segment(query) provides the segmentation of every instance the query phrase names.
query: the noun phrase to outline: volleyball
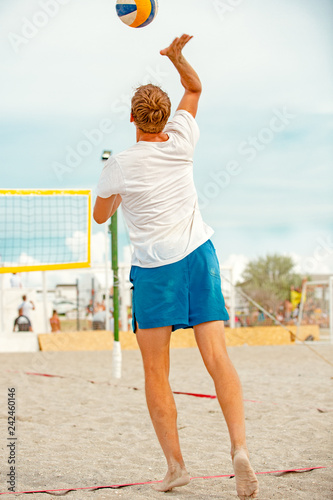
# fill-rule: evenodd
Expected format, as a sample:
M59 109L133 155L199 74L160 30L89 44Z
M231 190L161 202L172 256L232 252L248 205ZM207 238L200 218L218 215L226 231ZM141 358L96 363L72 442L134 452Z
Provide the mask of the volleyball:
M157 14L158 10L158 0L117 0L116 7L116 11L118 16L122 22L129 26L133 28L140 28L144 27L148 25L153 21Z

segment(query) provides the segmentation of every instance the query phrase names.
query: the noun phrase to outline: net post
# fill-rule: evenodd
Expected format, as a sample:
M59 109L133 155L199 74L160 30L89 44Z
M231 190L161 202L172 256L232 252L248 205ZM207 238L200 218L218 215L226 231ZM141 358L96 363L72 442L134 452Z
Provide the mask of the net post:
M113 282L113 303L114 325L114 340L118 342L119 340L119 287L118 264L118 250L117 233L118 229L117 212L115 212L111 219L112 258Z
M230 302L228 306L230 319L230 328L235 328L235 324L236 304L236 290L234 280L234 274L233 272L234 268L233 266L229 267L220 266L221 281L222 283L224 278L229 284L230 286ZM222 271L229 271L229 273L230 279L227 279L224 275L222 278Z
M121 367L122 363L121 346L119 340L119 297L118 254L118 237L117 210L111 219L111 235L112 259L113 281L113 294L114 328L113 357L113 376L118 379L122 378L121 377Z
M110 298L109 279L108 258L108 230L109 232L108 224L106 223L104 228L105 232L105 300L106 318L106 322L105 329L110 332Z

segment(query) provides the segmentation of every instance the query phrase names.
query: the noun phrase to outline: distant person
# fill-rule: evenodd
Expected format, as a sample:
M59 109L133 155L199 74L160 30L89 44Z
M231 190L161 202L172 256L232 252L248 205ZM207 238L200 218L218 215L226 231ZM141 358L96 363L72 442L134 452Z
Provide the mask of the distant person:
M31 320L31 311L34 310L35 310L35 306L33 302L31 300L29 301L28 302L27 297L28 296L24 295L22 297L23 302L21 304L18 309L22 309L23 311L23 315L29 318L30 322Z
M298 315L299 305L301 301L301 290L298 288L293 287L295 286L291 286L290 295L290 301L292 305L292 316L293 318L297 318Z
M99 310L93 314L92 321L92 326L93 330L105 330L106 316L106 312L107 311Z
M89 314L93 314L94 310L93 300L92 299L88 302L90 303L86 306L86 311L87 317Z
M51 329L52 333L55 333L61 331L61 326L59 317L56 310L53 310L53 314L50 320Z
M19 275L16 274L18 273L13 273L10 279L10 284L12 288L22 288L22 284L21 279Z
M32 332L32 326L29 318L23 314L23 310L21 307L19 310L19 315L15 320L14 325L13 332L15 332L17 327L19 332L28 331Z
M261 323L265 321L265 317L264 313L260 310L258 310L258 314L257 321Z
M290 301L292 305L292 317L295 321L298 317L302 299L302 293L303 287L307 280L305 277L302 281L302 286L298 288L291 286L290 295ZM306 295L305 294L303 300L304 303L306 299Z

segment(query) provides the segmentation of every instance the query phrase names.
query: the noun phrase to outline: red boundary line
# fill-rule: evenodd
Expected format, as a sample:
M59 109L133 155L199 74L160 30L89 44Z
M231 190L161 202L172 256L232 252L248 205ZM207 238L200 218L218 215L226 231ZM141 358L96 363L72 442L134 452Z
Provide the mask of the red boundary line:
M109 488L116 489L124 487L144 485L152 484L156 483L160 483L163 481L150 481L148 482L128 483L122 484L103 486L98 486L60 489L38 490L27 491L13 492L8 491L6 492L0 492L0 495L9 494L19 494L44 493L66 491L66 492L82 490L90 490L105 489ZM318 467L291 469L274 471L270 471L256 472L256 475L271 474L294 472L302 472L315 470L320 469L326 469L326 466L320 466ZM228 477L230 478L234 477L234 474L224 474L226 475L208 476L192 477L191 480L196 479L215 479Z
M215 395L209 395L193 393L183 392L177 391L173 391L173 394L182 395L187 395L196 397L205 398L216 399L217 396Z
M193 393L183 392L177 391L173 391L173 394L182 395L187 395L195 397L205 398L212 399L216 399L216 395L212 395ZM23 372L24 374L29 375L49 377L58 378L72 378L68 377L59 375L48 374L33 372ZM243 402L248 402L260 404L264 404L264 401L256 400L244 399ZM316 408L319 412L324 413L333 411L333 409L324 410L319 408ZM102 384L106 382L95 382L97 381L83 379L90 383L95 384ZM266 403L269 404L280 406L282 403L271 402ZM7 372L16 373L21 373L17 371L7 370ZM313 409L316 407L305 407L309 409ZM82 380L82 378L73 376L74 378L78 378ZM107 381L106 383L110 385Z
M194 393L183 392L177 391L173 391L173 394L182 395L187 395L196 397L205 398L215 399L218 397L215 395L210 395ZM256 403L262 404L263 402L264 401L255 400L245 399L242 401ZM273 403L271 404L276 404L277 406L277 403Z
M217 395L211 395L192 393L176 391L173 391L173 394L182 395L187 395L195 397L214 399L216 399ZM64 376L58 375L41 373L33 372L22 372L27 375L41 376L53 378L70 378ZM263 403L262 401L250 400L244 399L245 402L259 403ZM95 384L97 384L97 382L89 380L86 380L89 382ZM278 403L274 403L272 404L276 404ZM9 371L11 370L6 370ZM14 372L17 373L19 372Z

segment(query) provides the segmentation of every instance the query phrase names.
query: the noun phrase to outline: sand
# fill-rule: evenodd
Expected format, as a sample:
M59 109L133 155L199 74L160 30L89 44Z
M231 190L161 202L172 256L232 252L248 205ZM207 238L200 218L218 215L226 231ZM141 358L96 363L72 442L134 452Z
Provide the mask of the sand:
M1 354L0 421L1 472L0 479L0 492L7 491L5 475L8 471L6 389L15 386L17 395L17 491L28 490L86 487L158 480L164 476L166 466L146 409L141 359L138 351L123 351L123 376L118 381L111 378L111 352L61 352ZM301 345L288 346L238 347L228 348L243 383L245 401L248 445L256 472L321 466L327 468L309 472L280 476L260 475L260 499L296 499L327 500L333 498L333 400L332 396L333 368ZM192 477L232 474L227 430L216 400L175 394L181 443L188 471ZM80 491L67 493L65 499L158 499L167 497L176 500L237 499L234 477L213 479L193 479L189 485L165 494L156 492L148 485L134 486L118 490ZM171 384L174 391L214 394L213 386L196 348L172 349ZM49 493L29 495L0 495L1 499L25 498L50 499ZM318 351L333 362L333 346L315 346ZM52 378L23 374L28 371L61 375L65 378Z

